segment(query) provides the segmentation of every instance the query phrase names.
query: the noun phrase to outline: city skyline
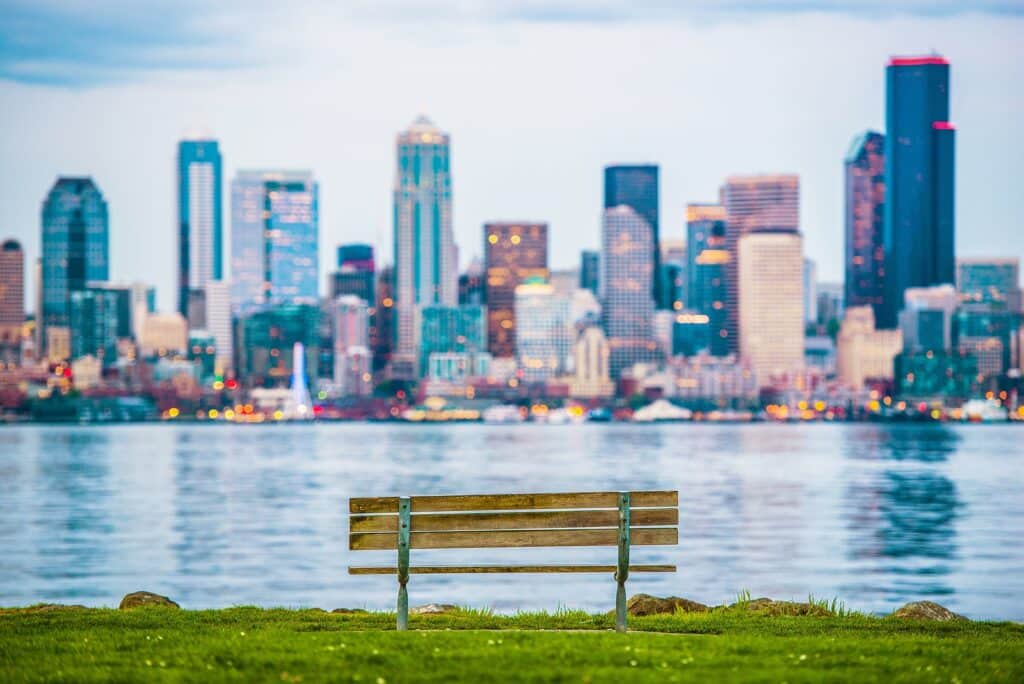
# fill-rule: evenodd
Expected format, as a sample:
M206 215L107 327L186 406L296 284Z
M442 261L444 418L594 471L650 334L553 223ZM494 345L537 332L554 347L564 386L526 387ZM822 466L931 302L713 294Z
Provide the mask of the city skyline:
M13 123L0 136L4 150L0 175L15 198L0 205L1 232L22 242L29 264L39 254L35 230L41 196L57 175L90 172L111 206L111 276L121 280L147 279L158 286L160 310L174 310L175 267L158 256L174 249L173 148L192 121L200 121L220 143L226 180L245 167L311 168L322 186L321 254L342 242L370 242L380 250L379 263L391 262L388 186L392 174L391 139L421 110L430 115L453 139L454 229L462 269L478 251L482 223L526 216L550 223L552 268L576 266L579 247L597 247L600 231L601 168L612 163L653 162L661 170L660 236L676 240L684 235L686 203L713 200L719 184L729 174L793 171L801 177L801 222L808 256L817 262L821 281L842 281L842 156L854 134L868 128L884 130L884 65L890 56L939 50L953 63L951 111L959 128L957 190L958 255L985 255L990 244L1007 245L1013 255L1024 252L1020 209L1012 191L1020 116L1021 47L1009 40L1021 18L974 13L951 20L909 12L896 16L792 13L794 28L783 30L776 11L753 16L751 26L766 40L784 35L795 42L748 75L723 50L746 33L733 19L703 26L680 20L658 28L643 20L572 27L536 21L524 26L522 44L534 44L556 74L580 82L563 95L551 91L555 78L536 80L536 59L512 66L508 47L483 48L480 63L494 67L492 81L457 65L435 44L420 45L425 68L450 68L450 83L411 86L408 92L371 98L358 68L345 69L344 89L365 105L350 112L310 94L338 122L332 124L314 107L297 110L278 65L227 72L228 89L215 92L209 73L184 67L170 73L140 70L128 78L53 87L6 75L0 94ZM628 46L653 38L685 38L706 49L712 36L722 42L702 58L651 47L652 71L629 78L621 104L601 96L602 121L585 115L601 88L588 75L606 64L600 45ZM510 97L522 93L525 78L533 78L539 94L562 104L532 112L517 104L505 113L458 96L459 86L476 85L492 96L501 80ZM251 102L256 87L273 87L282 97L256 116L240 116L239 107ZM664 87L714 95L700 112L665 95ZM808 118L810 91L844 88L843 108L814 97L815 117ZM76 111L76 126L91 135L70 137L44 107L57 112ZM167 112L154 109L154 86L173 95L189 89ZM582 61L555 50L555 38L570 38L584 46ZM862 28L856 49L842 36L852 23ZM664 65L680 58L687 68L667 79ZM740 94L771 106L738 107ZM989 39L983 50L968 38L983 31ZM823 62L811 67L803 57L811 49ZM322 63L299 81L323 77ZM322 283L332 260L322 259L318 283ZM300 113L304 126L279 128ZM122 139L142 141L130 155ZM633 59L614 74L633 73ZM808 27L818 29L817 38L803 34ZM831 39L836 49L816 51Z

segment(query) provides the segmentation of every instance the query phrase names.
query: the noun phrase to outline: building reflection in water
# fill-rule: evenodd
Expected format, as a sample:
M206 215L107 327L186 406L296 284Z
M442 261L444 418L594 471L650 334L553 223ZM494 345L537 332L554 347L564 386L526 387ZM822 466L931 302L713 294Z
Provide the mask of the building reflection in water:
M861 430L842 433L848 438L843 449L850 465L845 482L843 513L848 533L847 558L855 563L864 579L853 591L874 596L879 600L894 603L908 595L923 597L950 595L955 592L949 581L958 561L957 522L964 509L954 482L945 474L947 458L956 451L960 437L943 426L892 425L888 426L866 426Z

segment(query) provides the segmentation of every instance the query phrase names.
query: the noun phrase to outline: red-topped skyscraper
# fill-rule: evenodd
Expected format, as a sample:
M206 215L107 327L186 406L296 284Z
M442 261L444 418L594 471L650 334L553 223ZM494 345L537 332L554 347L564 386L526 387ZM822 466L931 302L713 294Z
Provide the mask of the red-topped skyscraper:
M955 130L949 119L949 62L941 56L893 57L886 68L886 99L885 180L887 185L883 239L885 258L884 299L877 313L880 328L895 328L907 288L949 284L955 282L954 221L955 162L954 155Z

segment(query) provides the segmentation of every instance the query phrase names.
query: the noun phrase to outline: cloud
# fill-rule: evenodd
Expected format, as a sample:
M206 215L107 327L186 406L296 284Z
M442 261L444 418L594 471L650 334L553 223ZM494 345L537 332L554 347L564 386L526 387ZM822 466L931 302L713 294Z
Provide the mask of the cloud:
M816 13L830 13L874 19L903 15L941 17L970 13L1024 16L1024 0L689 0L455 0L349 0L345 5L323 0L297 0L290 2L227 0L0 0L0 79L30 84L81 87L141 77L152 71L214 71L259 66L273 54L295 60L308 46L291 38L290 27L300 20L323 22L345 30L358 25L432 25L443 31L459 25L670 22L745 19L758 16Z

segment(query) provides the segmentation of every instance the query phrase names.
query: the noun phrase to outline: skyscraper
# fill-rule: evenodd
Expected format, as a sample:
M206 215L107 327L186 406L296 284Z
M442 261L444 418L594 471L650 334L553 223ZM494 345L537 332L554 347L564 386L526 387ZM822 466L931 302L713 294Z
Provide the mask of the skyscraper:
M372 391L370 371L369 340L369 318L367 302L356 295L344 295L336 298L331 304L331 314L333 329L333 355L334 359L333 376L334 382L343 396L366 396Z
M193 291L202 292L210 281L223 278L222 235L222 162L217 140L180 140L178 147L178 275L179 292L178 301L179 312L190 319L189 302L203 299L192 295Z
M109 277L108 208L102 194L90 177L61 177L55 182L42 206L42 312L38 315L37 325L44 329L43 342L48 344L45 330L51 328L67 328L70 323L70 292L84 290L87 282L94 280L106 281Z
M476 353L484 351L486 344L486 323L484 307L471 305L455 306L428 305L420 309L420 367L425 376L431 354L444 353Z
M604 210L624 205L633 209L636 214L646 222L652 252L651 257L652 268L650 290L655 306L665 304L662 293L659 233L659 168L655 165L611 165L604 168Z
M450 137L424 116L419 116L409 128L398 135L396 143L397 163L393 198L394 208L394 234L396 335L394 352L403 369L401 375L416 375L417 340L416 309L421 306L438 304L448 306L457 305L457 267L452 225L452 194L449 149Z
M772 380L789 377L804 366L804 320L802 291L803 275L802 238L795 230L760 229L745 234L740 238L738 248L739 274L739 321L740 354L756 374L759 387L775 385Z
M727 339L730 351L739 351L741 345L739 323L740 290L738 281L739 269L743 267L739 262L738 244L741 237L757 230L773 230L797 232L799 228L799 179L797 175L779 174L773 175L735 176L727 178L721 192L722 200L726 214L725 248L732 258L726 263L726 321Z
M597 296L599 288L600 256L600 252L593 250L583 250L581 253L580 278L580 288L589 290Z
M516 355L515 289L529 278L548 279L548 232L546 223L515 222L503 223L496 222L484 224L485 284L485 299L487 303L487 324L488 350L495 358L510 358Z
M530 277L515 288L514 303L518 332L516 348L519 367L526 382L539 382L556 376L566 367L573 338L569 299L557 293L554 287L539 277Z
M205 317L207 329L214 339L215 353L215 372L223 376L234 376L234 347L231 302L231 289L229 281L219 280L207 283L205 290Z
M13 239L9 239L0 244L0 330L15 328L20 329L25 320L24 291L24 253L20 243Z
M604 210L602 236L602 272L600 278L603 322L610 349L610 374L617 380L623 371L640 362L651 362L660 358L652 327L654 302L649 284L654 267L651 241L653 236L648 221L629 206L623 205Z
M725 208L717 204L688 204L687 209L687 270L688 282L686 306L689 311L708 317L708 351L715 356L725 356L731 348L728 332L727 291L727 266L733 257L726 248L726 221Z
M19 360L21 345L22 326L25 320L24 289L24 255L20 243L13 239L9 239L0 244L0 369L6 363L14 363Z
M1019 283L1019 259L1014 257L1002 258L967 258L957 259L956 265L957 271L956 286L963 304L980 303L991 305L1014 312L1019 312L1021 305Z
M246 314L268 305L306 303L316 303L318 294L318 185L309 171L239 171L232 183L232 305L235 314Z
M898 314L904 303L904 292L909 288L954 283L955 267L954 244L954 150L955 129L949 122L949 62L938 56L892 58L886 69L886 103L885 178L887 184L883 236L885 255L884 297L878 320L879 328L892 328L898 324Z
M338 246L337 257L337 270L331 273L329 277L329 293L331 298L335 298L345 295L353 295L359 297L372 306L375 300L374 291L376 278L373 246L366 244L347 244Z
M845 160L845 303L846 307L872 306L876 319L880 313L884 296L885 256L883 232L886 187L885 178L884 135L873 131L866 131L855 138Z

